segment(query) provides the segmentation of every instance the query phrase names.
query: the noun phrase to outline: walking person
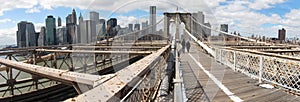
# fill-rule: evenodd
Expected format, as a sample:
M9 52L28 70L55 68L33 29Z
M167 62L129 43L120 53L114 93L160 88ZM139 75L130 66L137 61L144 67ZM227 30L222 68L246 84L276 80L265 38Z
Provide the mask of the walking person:
M184 53L185 53L185 51L186 43L184 39L183 39L181 43L182 47L181 51Z
M187 42L186 44L187 50L188 54L190 49L190 44L188 40Z

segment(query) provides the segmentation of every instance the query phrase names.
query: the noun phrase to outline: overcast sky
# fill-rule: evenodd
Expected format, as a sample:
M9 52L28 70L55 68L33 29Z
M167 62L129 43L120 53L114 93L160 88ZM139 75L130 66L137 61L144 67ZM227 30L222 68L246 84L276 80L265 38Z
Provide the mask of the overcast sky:
M145 21L148 19L149 6L153 5L157 6L158 20L159 20L164 12L175 12L178 6L180 12L190 12L203 11L206 16L206 22L209 22L213 24L215 29L217 29L217 25L225 23L229 24L229 31L237 31L241 33L241 35L248 36L254 33L264 36L276 37L278 29L285 28L287 31L287 37L300 37L300 0L0 0L0 45L12 44L16 44L16 37L17 23L21 21L26 21L33 22L38 33L40 28L40 27L45 25L45 19L47 15L53 15L56 19L59 15L65 23L65 18L75 7L78 17L81 12L85 19L88 19L88 12L91 10L99 12L101 17L106 19L112 17L118 18L118 24L124 27L129 23L133 23Z

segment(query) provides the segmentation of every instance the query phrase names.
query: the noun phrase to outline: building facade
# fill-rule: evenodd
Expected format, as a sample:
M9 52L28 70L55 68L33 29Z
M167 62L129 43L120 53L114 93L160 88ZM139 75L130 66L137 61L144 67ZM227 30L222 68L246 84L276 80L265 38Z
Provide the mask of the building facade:
M45 44L45 33L46 35L45 31L46 33L46 29L43 25L43 27L41 27L40 32L38 38L38 46L44 46Z
M156 32L156 6L150 6L150 21L149 19L151 28L149 31L150 33L155 34Z
M18 23L17 39L17 46L20 47L25 47L36 46L38 45L37 42L38 35L37 34L35 31L35 29L33 23L24 21L20 21L22 22Z
M282 29L279 29L278 34L278 39L281 43L285 42L286 36L286 31L283 27Z
M192 29L193 34L195 34L203 37L204 35L205 29L204 28L206 27L203 27L205 19L205 17L203 13L204 12L199 11L196 13L192 13L193 24L192 22L193 26L192 27L193 31Z
M49 15L46 19L46 28L45 41L45 45L55 45L57 44L56 37L56 28L55 19L54 17L50 15L50 17Z

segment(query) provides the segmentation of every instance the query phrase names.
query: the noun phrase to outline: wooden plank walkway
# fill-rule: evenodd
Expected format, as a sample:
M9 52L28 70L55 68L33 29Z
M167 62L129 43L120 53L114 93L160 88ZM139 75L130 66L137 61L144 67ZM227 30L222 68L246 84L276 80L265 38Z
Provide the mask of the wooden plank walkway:
M185 53L181 54L181 63L182 73L185 91L188 101L199 102L199 101L225 102L230 102L234 100L231 96L236 96L244 101L257 102L300 102L300 97L289 94L285 92L281 89L268 89L258 86L258 80L253 79L243 74L238 72L234 72L233 70L226 66L216 62L215 60L206 54L200 51L201 49L195 43L191 43L191 49L190 53ZM202 65L205 70L206 70L225 86L229 91L234 93L229 95L224 92L209 76L199 66L193 59L192 56L199 63Z

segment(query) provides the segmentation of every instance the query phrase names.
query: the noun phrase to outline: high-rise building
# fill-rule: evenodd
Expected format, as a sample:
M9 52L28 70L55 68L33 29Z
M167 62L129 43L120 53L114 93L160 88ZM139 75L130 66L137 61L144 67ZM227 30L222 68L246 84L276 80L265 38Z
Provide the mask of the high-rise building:
M98 23L99 23L99 13L94 11L91 11L90 14L90 20L95 21Z
M281 42L285 42L286 32L287 31L283 28L281 29L279 29L278 34L278 40Z
M150 21L149 19L151 28L150 30L150 33L154 34L155 32L156 34L156 6L150 6Z
M115 18L110 18L107 22L107 32L108 36L112 37L116 35L117 35L117 28L116 30L117 23L117 19Z
M67 31L65 26L62 26L58 27L56 31L57 37L57 44L60 45L68 44L68 40Z
M96 25L96 30L97 34L98 38L97 36L98 39L96 40L99 40L104 39L106 32L106 27L105 23L106 25L105 21L106 23L105 19L100 19L100 21L99 19L100 23Z
M17 24L18 28L16 35L17 37L17 45L19 48L22 47L26 47L26 26L27 22L25 21L23 21Z
M148 21L144 22L142 22L142 33L143 35L148 34L148 30L149 32L148 28L149 30L148 25Z
M38 46L44 46L45 44L45 35L46 29L43 25L43 27L41 27L38 39Z
M20 47L24 47L37 46L37 37L34 26L31 22L21 21L22 22L18 23L17 40L17 46Z
M220 30L224 32L228 33L228 24L221 24Z
M66 24L67 40L68 44L74 44L79 42L80 34L78 33L77 26L76 12L74 8L72 11L72 14L69 14L66 18Z
M133 30L133 24L128 24L129 33L130 32L134 31Z
M77 23L77 18L75 8L74 10L73 8L71 17L72 23L76 25Z
M71 24L73 22L72 19L72 14L69 14L66 18L66 24Z
M46 37L45 41L45 45L55 45L57 44L56 39L56 29L55 18L51 15L49 16L47 16L46 21L46 32L45 39Z
M58 23L58 27L62 25L62 22L60 17L59 16L57 21Z
M134 30L136 31L140 30L140 23L139 25L138 23L134 25Z
M211 29L205 28L204 26L204 36L207 37L211 36ZM205 26L211 28L211 24L209 23L204 23Z
M88 44L87 35L87 26L85 22L81 13L80 12L79 21L79 28L80 36L79 40L80 38L80 43L86 44L87 42Z
M201 25L204 25L204 16L203 12L198 11L197 13L193 13L192 15L193 23L193 34L204 36L204 31L205 33L204 28L206 28Z
M86 32L87 36L88 43L92 43L96 41L97 40L96 36L97 38L96 31L96 22L91 20L87 20L85 21L87 28L86 26L87 30L87 34Z

